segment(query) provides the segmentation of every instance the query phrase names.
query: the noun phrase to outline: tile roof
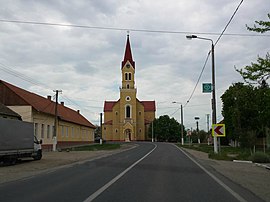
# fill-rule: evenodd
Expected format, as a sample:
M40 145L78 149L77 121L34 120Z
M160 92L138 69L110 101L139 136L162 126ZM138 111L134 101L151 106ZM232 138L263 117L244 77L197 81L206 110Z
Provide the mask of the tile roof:
M144 106L144 110L145 112L150 111L156 111L155 101L140 101L143 105Z
M152 111L156 111L155 101L140 101L137 99L144 107L144 111L147 112ZM104 104L104 112L111 112L113 108L113 107L119 100L117 101L105 101Z
M104 104L104 112L107 112L112 111L113 107L118 101L105 101Z
M18 102L19 105L24 105L23 103L31 105L36 111L46 113L52 115L56 114L55 113L55 102L54 102L49 99L38 95L20 88L1 80L0 81L0 85L1 83L4 85L14 93L21 99L21 101L15 100L17 101L12 100L12 105L17 105L17 104L13 102ZM95 128L95 126L79 113L79 112L69 108L60 104L58 104L58 117L63 120L81 125L93 128ZM10 105L7 102L6 105Z

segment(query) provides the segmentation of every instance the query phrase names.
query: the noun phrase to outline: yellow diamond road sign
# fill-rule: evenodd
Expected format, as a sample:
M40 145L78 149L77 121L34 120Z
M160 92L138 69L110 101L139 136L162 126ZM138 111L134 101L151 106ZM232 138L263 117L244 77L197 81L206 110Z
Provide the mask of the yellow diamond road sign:
M212 136L221 137L225 137L225 124L213 124L212 127Z

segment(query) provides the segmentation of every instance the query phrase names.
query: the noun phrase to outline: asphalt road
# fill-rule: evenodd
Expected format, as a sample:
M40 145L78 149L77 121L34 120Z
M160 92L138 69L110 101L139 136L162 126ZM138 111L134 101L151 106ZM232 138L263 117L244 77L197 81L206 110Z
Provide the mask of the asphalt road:
M249 199L245 199L247 191L238 187L230 182L225 183L194 162L173 144L159 143L137 143L141 145L133 149L104 158L87 162L77 165L42 174L26 179L0 185L0 202L10 201L32 201L48 201L52 202L69 201L86 201L116 201L118 202L137 201L208 201L206 202L217 201L256 201L256 198ZM234 187L233 191L230 187Z

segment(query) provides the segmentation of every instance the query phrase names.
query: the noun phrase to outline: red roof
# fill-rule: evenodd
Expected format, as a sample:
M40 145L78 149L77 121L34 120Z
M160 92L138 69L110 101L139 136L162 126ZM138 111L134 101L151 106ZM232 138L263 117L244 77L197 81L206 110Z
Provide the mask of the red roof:
M133 67L135 70L135 62L133 61L131 49L129 38L129 35L127 35L126 50L125 48L124 60L122 62L122 69L128 60Z
M145 112L150 111L156 111L155 101L140 101L144 106L144 110Z
M146 112L151 111L156 111L155 102L156 101L140 101L137 99L144 107L144 111ZM119 100L117 101L105 101L104 104L104 112L111 112L113 108L113 107Z
M20 88L8 83L1 80L0 81L0 85L1 87L1 83L5 86L10 90L9 92L5 92L6 94L4 95L0 93L0 98L4 104L9 105L31 105L36 111L46 113L54 116L55 112L55 102L54 102L47 98L38 95ZM93 128L95 128L95 126L79 113L79 112L60 104L58 104L58 114L59 118L66 121ZM2 91L3 89L0 88Z
M113 107L118 101L105 101L104 104L104 112L112 111Z
M110 120L106 122L105 121L104 125L112 125L113 121L111 120Z

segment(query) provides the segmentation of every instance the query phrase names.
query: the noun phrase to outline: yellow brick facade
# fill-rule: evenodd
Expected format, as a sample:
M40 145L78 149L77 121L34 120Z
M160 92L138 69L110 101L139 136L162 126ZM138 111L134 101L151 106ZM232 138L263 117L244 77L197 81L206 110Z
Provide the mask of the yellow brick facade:
M124 59L121 70L122 85L120 88L120 97L118 101L105 101L104 106L104 122L102 126L102 138L108 141L144 141L149 139L147 134L148 132L149 124L154 120L155 116L155 101L139 101L136 96L137 94L137 90L135 86L135 63L132 58L129 40L129 35L127 41Z

